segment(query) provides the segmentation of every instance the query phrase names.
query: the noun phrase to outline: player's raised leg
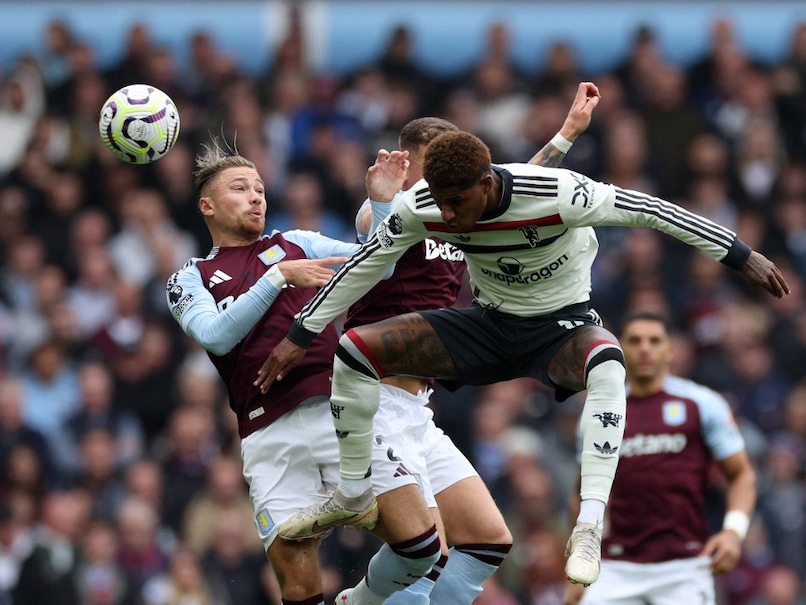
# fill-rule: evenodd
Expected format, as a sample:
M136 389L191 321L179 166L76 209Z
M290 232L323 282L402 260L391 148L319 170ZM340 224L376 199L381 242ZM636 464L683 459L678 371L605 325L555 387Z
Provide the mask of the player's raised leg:
M600 566L602 528L604 513L616 471L623 433L626 408L625 375L624 357L616 337L603 328L587 326L582 328L562 347L550 364L549 375L556 384L572 392L587 389L586 401L580 418L580 426L582 438L580 512L566 548L566 574L571 582L588 585L598 578Z

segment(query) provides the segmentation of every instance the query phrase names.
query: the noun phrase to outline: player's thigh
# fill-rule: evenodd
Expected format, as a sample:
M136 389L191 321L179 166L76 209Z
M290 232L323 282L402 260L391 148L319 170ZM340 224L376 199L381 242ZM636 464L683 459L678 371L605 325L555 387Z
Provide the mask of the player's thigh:
M456 483L435 495L445 527L446 537L450 545L475 544L508 544L512 542L512 537L502 515L483 481L477 476L470 476Z
M377 496L379 508L379 520L372 532L390 545L410 540L425 533L435 524L431 511L427 505L418 486L414 484L401 487L381 494Z
M280 539L275 539L269 548L268 556L281 588L284 598L292 600L301 600L320 593L322 589L321 574L318 551L320 543L320 539L314 539L299 541L287 541Z
M429 507L437 507L430 482L426 458L426 445L424 441L433 413L425 407L428 401L424 395L415 395L397 387L382 383L380 390L380 406L373 420L377 444L378 439L388 445L387 458L390 452L400 461L401 467L392 469L392 475L410 473L418 482ZM376 494L401 486L398 482L377 481L374 486ZM373 457L373 479L378 478L382 462L374 463L381 451Z
M715 597L714 580L709 567L710 560L706 557L694 557L696 558L681 559L658 564L658 585L650 592L648 601L653 605L671 605L682 604L712 605L716 603Z
M427 377L455 377L456 368L445 345L431 324L419 313L408 313L372 324L356 327L352 331L372 353L374 360L386 375L407 375Z
M573 334L562 346L553 357L548 365L548 375L553 384L574 392L585 390L585 361L586 355L592 346L598 342L611 342L618 345L618 340L611 332L600 326L589 324L573 330Z
M338 445L331 419L328 397L319 397L286 413L271 424L244 438L241 442L241 454L243 461L243 475L249 487L249 495L254 511L257 531L267 550L276 538L278 525L303 508L320 500L316 494L324 493L338 481L338 469L333 470L330 482L326 482L323 473L323 466L316 458L320 456L338 461Z
M581 605L673 605L696 603L707 605L714 605L715 599L713 580L708 567L708 560L705 556L657 563L640 564L631 562L602 560L600 578L586 589Z
M646 572L646 566L629 562L602 560L599 578L592 584L585 589L580 605L647 605L646 596L657 581ZM684 603L680 605L688 605Z

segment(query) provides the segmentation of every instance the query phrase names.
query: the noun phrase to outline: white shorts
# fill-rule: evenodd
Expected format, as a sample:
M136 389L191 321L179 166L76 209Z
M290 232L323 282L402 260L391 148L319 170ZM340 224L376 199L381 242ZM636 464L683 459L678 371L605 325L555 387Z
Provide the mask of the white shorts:
M249 486L249 494L253 506L258 533L266 550L277 536L277 526L299 510L321 500L321 496L335 490L339 480L339 451L328 398L318 397L310 400L279 418L271 424L245 437L240 444L244 476ZM417 479L387 443L373 443L372 462L373 491L378 495L409 484L418 484Z
M374 420L376 434L391 446L398 454L403 456L407 468L416 474L422 487L424 496L429 507L436 507L435 495L459 481L477 474L470 462L451 440L433 421L433 412L428 406L430 391L414 395L401 388L381 383L380 406Z
M673 605L689 604L715 605L714 580L709 568L710 559L706 557L695 557L658 563L637 563L622 561L602 560L600 577L585 590L581 605Z

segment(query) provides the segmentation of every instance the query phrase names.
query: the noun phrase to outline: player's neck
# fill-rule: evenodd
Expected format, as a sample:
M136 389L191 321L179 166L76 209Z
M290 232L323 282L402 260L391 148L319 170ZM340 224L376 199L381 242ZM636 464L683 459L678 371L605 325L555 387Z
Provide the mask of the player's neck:
M665 374L661 374L649 379L630 379L628 382L630 389L630 395L634 397L644 397L652 395L661 391L662 390L666 375Z
M218 236L212 236L213 246L218 248L248 246L253 244L259 240L261 236L248 236L250 237L219 234Z

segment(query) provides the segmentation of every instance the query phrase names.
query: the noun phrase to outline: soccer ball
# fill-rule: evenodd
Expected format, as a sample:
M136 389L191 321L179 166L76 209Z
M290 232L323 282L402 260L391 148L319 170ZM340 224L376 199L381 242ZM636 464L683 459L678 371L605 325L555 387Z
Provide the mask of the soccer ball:
M145 84L132 84L121 88L110 96L102 107L99 120L99 131L102 139L108 149L119 159L132 164L145 164L153 162L161 158L172 148L178 137L180 126L180 117L176 106L168 95L156 87Z

